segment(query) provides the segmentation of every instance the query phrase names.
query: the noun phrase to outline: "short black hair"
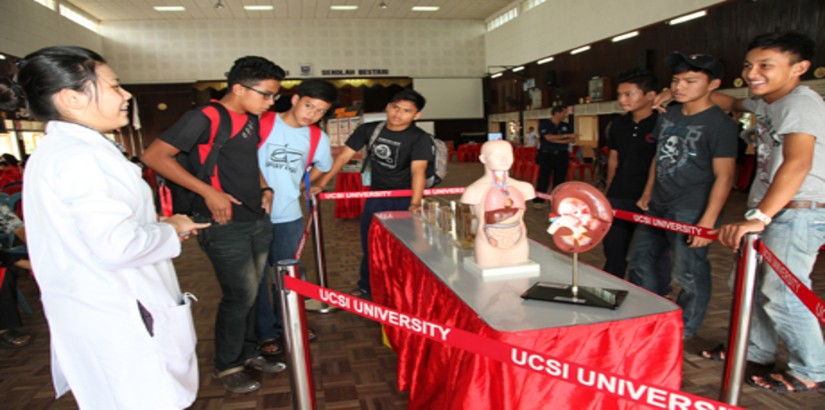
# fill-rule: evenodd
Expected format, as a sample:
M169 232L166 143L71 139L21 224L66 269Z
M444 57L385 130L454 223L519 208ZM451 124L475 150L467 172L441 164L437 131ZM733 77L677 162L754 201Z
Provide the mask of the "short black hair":
M694 67L686 63L682 62L676 64L672 69L672 74L674 75L681 74L687 72L697 72L705 74L708 78L708 82L718 79L713 73L706 69Z
M552 107L551 111L551 115L555 115L566 110L567 108L567 106L563 105L556 105L558 106Z
M780 32L768 33L757 36L748 44L747 52L757 48L764 49L777 49L783 52L788 52L796 58L795 63L799 61L812 61L814 55L815 43L810 37L795 31Z
M390 103L401 101L409 101L413 103L416 107L417 111L422 111L426 103L426 99L419 93L414 90L410 89L406 89L397 93L390 99Z
M619 73L617 83L620 84L625 83L634 84L646 94L651 91L656 92L658 91L658 82L655 76L649 71L638 67Z
M228 73L226 73L229 88L236 84L248 86L253 86L265 80L273 80L282 81L286 76L285 72L282 68L266 58L255 56L246 56L236 60Z
M336 87L328 81L317 79L308 79L302 81L296 90L296 94L300 97L309 97L315 99L319 99L333 105L338 102L338 91Z

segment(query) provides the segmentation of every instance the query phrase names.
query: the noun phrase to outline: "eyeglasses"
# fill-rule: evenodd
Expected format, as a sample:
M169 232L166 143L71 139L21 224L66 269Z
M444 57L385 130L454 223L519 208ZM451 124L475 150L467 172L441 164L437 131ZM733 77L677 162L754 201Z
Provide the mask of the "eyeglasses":
M257 89L243 84L239 84L243 87L256 93L260 95L265 99L271 99L276 102L279 98L281 96L277 93L273 93L260 90Z

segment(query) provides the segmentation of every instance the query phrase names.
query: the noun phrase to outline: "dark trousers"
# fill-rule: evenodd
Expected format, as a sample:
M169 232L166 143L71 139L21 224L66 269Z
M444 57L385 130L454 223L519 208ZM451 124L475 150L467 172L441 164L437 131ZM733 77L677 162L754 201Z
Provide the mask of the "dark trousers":
M368 251L369 243L368 238L369 230L374 214L379 212L390 211L400 211L409 209L411 197L402 197L400 198L370 198L366 200L364 206L360 221L361 240L363 256L360 268L360 278L358 282L358 287L370 293L371 292L369 271L369 255Z
M218 372L241 366L246 359L257 356L257 342L255 336L255 304L262 277L266 266L272 235L271 223L268 216L264 214L259 220L253 221L231 222L222 225L214 224L203 231L204 236L199 236L202 250L206 253L212 263L223 294L219 304L215 325L215 367Z
M18 328L22 325L20 315L17 306L17 298L16 291L17 287L15 274L11 269L7 269L2 284L0 284L0 330L5 330Z
M539 152L537 157L539 168L539 173L536 188L537 192L549 193L551 187L549 186L551 172L553 175L553 188L565 182L569 164L569 156L567 151L551 151L549 152ZM544 201L536 197L533 202L540 203Z

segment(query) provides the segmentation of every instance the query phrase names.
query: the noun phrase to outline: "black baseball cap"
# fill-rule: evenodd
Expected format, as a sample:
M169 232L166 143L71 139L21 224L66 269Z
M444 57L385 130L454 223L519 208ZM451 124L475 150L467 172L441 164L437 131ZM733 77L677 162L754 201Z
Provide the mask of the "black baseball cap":
M675 51L667 57L666 62L671 69L682 63L684 63L695 69L703 71L709 74L714 78L722 79L724 73L724 69L722 64L716 57L705 54L695 54L687 55L677 51Z

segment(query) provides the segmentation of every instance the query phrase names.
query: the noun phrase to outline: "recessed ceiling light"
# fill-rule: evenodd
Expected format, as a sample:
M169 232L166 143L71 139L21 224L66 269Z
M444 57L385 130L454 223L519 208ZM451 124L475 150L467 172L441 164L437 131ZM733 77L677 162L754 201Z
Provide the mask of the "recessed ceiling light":
M549 57L537 61L538 66L539 65L554 61L554 57Z
M441 8L438 6L414 6L413 8L412 6L412 11L428 11L432 12L437 11Z
M331 10L342 11L353 11L358 9L358 5L331 5L330 8Z
M590 50L591 47L588 45L586 46L584 46L571 51L570 54L573 55Z
M610 40L613 42L618 42L627 39L635 37L639 35L639 31L634 31L632 32L627 33L617 36L614 37Z
M250 11L267 11L272 10L275 8L271 5L246 5L245 4L244 9Z
M0 54L0 60L6 60L6 56L4 54Z
M674 25L678 24L698 18L706 16L707 12L704 10L701 11L682 16L669 21L668 24L670 25Z
M172 12L185 11L185 7L181 6L157 6L153 7L156 11L163 12Z
M499 72L497 73L496 73L492 75L491 76L492 79L494 79L502 76L504 74L500 72Z
M523 66L519 66L512 69L513 72L518 72L523 70L526 68Z

